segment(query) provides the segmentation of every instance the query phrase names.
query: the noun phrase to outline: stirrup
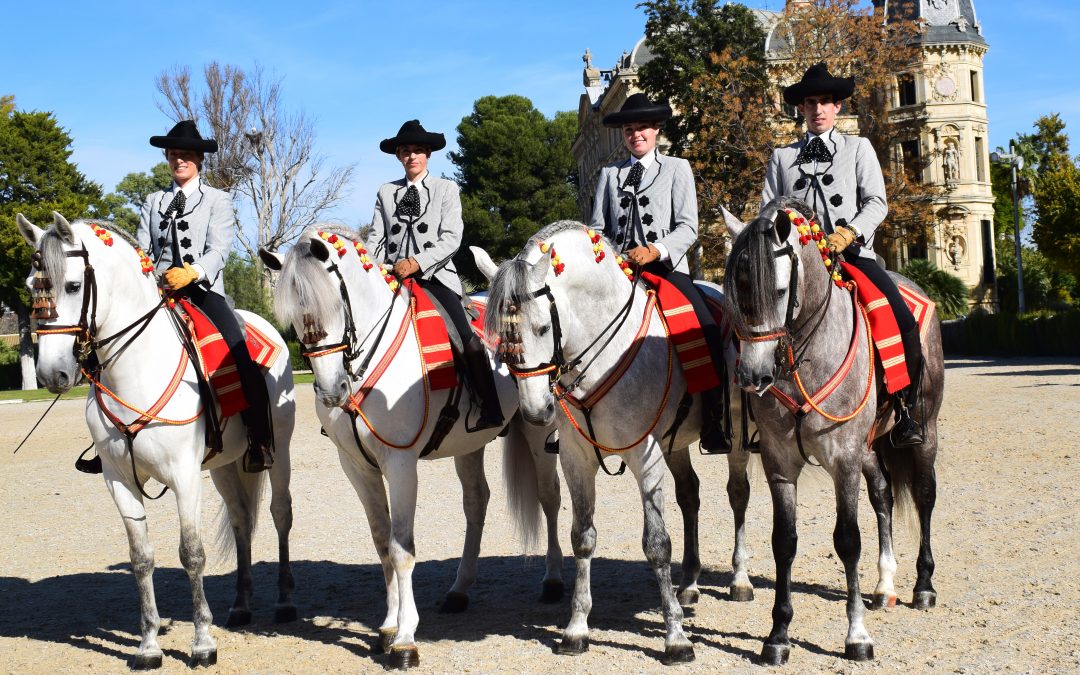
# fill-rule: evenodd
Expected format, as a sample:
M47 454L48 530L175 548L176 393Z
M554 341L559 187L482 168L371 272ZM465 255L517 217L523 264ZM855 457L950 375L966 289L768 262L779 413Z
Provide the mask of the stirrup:
M97 455L89 459L83 459L81 456L76 460L75 467L78 471L89 474L101 474L103 471L101 457Z
M258 473L270 469L273 465L274 461L273 454L267 444L252 442L245 452L242 463L243 469L246 473Z
M890 431L889 435L889 439L893 446L897 448L916 447L924 443L925 439L922 433L921 425L913 419L906 408L902 408L899 418Z
M727 454L731 452L732 448L732 444L724 432L721 428L712 429L710 434L703 434L699 441L699 449L702 454Z

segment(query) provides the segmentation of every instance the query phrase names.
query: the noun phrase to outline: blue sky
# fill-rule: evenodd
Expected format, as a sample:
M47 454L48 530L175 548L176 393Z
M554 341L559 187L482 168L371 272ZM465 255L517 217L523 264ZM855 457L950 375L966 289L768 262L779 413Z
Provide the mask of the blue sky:
M13 93L20 109L52 111L74 138L73 158L85 175L111 192L123 174L148 170L162 155L147 143L148 136L163 133L172 125L156 106L155 77L166 69L187 65L198 76L204 64L215 60L249 69L257 64L282 81L286 108L303 111L316 120L317 146L331 165L355 163L357 171L348 196L331 215L351 225L369 221L378 184L399 177L400 164L378 150L378 140L393 135L404 120L418 117L429 130L445 132L452 149L457 125L480 96L518 94L529 97L544 114L577 109L581 87L582 53L589 47L596 67L608 68L643 35L644 15L633 0L518 2L509 1L313 2L186 2L181 10L144 2L21 2L5 7L5 55L0 94ZM975 0L976 11L990 48L984 64L992 148L1027 130L1039 115L1057 111L1080 139L1080 77L1070 44L1078 44L1080 6L1067 0ZM454 172L444 152L434 154L430 167L435 174ZM784 0L747 0L752 8L782 9Z

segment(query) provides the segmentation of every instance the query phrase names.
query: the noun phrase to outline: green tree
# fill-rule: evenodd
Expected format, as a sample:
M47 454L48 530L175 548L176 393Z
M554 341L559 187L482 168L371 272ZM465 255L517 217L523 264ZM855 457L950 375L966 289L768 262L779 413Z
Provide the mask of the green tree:
M560 219L580 218L576 203L577 174L571 148L577 129L576 114L562 111L549 120L525 96L485 96L474 103L473 112L457 125L459 150L448 155L458 169L454 177L461 188L464 230L462 249L456 260L458 270L475 283L482 280L466 247L472 245L484 248L496 259L510 257L518 252L528 238L544 225Z
M156 191L168 189L172 183L172 177L167 162L162 162L152 167L150 172L135 172L127 174L117 185L115 193L109 193L103 198L104 212L96 215L109 219L122 228L133 234L137 231L140 211L148 195Z
M100 186L86 179L70 160L72 138L59 124L50 112L24 112L11 108L0 116L0 253L4 262L0 267L0 304L14 310L18 317L21 340L20 347L24 388L35 388L33 349L30 337L29 296L25 286L26 276L30 268L30 252L16 226L15 214L21 212L38 225L52 223L51 212L55 210L71 219L85 216L103 207Z
M223 282L226 292L232 299L236 308L246 310L268 319L273 319L273 313L262 285L260 267L249 258L235 251L231 251L223 272Z
M1067 135L1064 131L1065 123L1057 112L1037 118L1034 125L1035 131L1030 134L1019 135L1014 144L1015 149L1025 158L1025 172L1029 178L1033 175L1040 177L1053 168L1058 158L1069 157L1069 143Z
M949 272L939 269L930 260L920 259L913 259L905 266L901 273L919 285L936 304L939 319L954 319L968 312L970 292L965 281Z
M1070 157L1061 155L1051 157L1039 167L1039 176L1035 183L1033 194L1037 218L1032 228L1032 238L1042 254L1063 270L1080 277L1080 169Z
M1076 277L1063 271L1037 249L1025 246L1022 250L1023 280L1025 299L1025 308L1028 312L1040 310L1056 310L1075 302L1078 293ZM1005 312L1014 313L1018 310L1016 280L1016 260L1010 249L1009 255L998 255L998 287L1000 308Z
M708 77L721 75L725 72L724 63L711 60L709 55L719 55L726 52L729 59L744 59L739 73L745 80L756 83L759 91L766 80L765 53L765 34L751 10L742 4L728 3L716 8L715 0L650 0L640 4L646 11L645 35L653 59L642 66L639 72L639 84L652 98L670 101L680 112L665 124L664 135L671 144L673 155L682 156L696 134L707 127L704 111L691 105L687 105L696 82Z

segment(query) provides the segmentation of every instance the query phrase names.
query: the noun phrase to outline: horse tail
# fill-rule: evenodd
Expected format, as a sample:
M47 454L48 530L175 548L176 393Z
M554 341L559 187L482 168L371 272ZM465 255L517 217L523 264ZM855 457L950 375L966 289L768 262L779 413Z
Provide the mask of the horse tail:
M240 503L236 505L240 514L247 514L250 520L250 531L252 539L257 528L260 506L268 472L248 473L241 471L238 464L222 468L231 471L235 471L238 476L237 484L240 488L237 495ZM235 563L236 543L229 510L223 497L216 518L213 546L216 559L223 565Z
M914 483L914 455L911 449L898 449L886 444L880 444L877 449L879 461L884 469L890 483L894 499L894 505L899 519L909 525L913 524L912 516L915 512L915 507L913 487Z
M538 548L541 517L539 493L537 482L538 473L529 439L523 428L525 424L519 413L515 414L509 425L509 430L503 444L503 475L506 492L507 507L510 512L515 533L519 538L526 555ZM542 447L543 438L538 440ZM539 452L545 451L540 447Z

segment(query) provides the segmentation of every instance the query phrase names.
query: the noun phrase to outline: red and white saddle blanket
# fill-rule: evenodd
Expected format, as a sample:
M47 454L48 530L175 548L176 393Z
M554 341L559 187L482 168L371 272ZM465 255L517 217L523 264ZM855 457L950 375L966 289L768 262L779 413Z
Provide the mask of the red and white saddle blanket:
M247 409L247 402L244 396L235 362L227 344L221 334L202 310L185 299L180 299L179 303L185 315L185 319L195 338L200 358L199 366L215 394L221 409L220 416L225 418ZM248 322L245 329L247 347L253 361L265 370L272 366L283 351L282 347Z
M429 296L414 279L405 279L404 285L411 291L415 305L415 327L421 355L426 371L431 391L449 389L459 384L454 366L453 352L446 323Z
M712 389L720 384L702 328L691 303L681 291L673 284L659 276L643 271L641 276L656 292L659 307L667 325L668 331L687 382L687 392L693 394Z
M908 386L910 381L897 321L885 295L863 274L855 267L847 263L841 263L842 272L845 278L855 281L857 285L857 301L866 309L877 357L883 368L888 393L894 393ZM927 297L902 285L897 285L901 294L919 325L920 334L923 338L936 304Z

